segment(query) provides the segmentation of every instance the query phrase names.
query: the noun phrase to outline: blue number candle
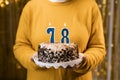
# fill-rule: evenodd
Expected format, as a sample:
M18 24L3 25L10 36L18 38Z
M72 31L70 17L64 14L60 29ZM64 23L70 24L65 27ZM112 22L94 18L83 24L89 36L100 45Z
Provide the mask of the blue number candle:
M67 44L68 42L69 44L69 35L68 37L69 33L69 30L67 28L63 28L61 33L62 35L62 37L61 42L64 43L65 43L65 39ZM64 24L64 27L66 27L66 24Z
M54 43L54 29L55 31L54 26L53 28L49 22L49 28L47 29L47 33L50 34L51 32L51 36L50 41L52 43Z

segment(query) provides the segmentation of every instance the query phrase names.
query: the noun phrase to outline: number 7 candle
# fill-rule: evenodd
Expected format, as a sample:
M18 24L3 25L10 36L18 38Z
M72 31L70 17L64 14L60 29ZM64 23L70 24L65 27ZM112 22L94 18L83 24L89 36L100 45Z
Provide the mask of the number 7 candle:
M52 25L51 27L51 23L49 23L49 28L48 26L47 32L48 34L52 33L51 34L50 42L53 43L54 43L54 31L55 29Z

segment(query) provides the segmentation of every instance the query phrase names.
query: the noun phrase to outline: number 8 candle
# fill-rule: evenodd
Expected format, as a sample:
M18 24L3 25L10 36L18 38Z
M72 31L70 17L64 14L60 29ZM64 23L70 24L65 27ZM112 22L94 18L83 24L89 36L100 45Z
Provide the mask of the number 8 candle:
M66 23L64 23L64 27L66 28L63 28L61 33L62 35L62 37L61 42L64 43L65 43L65 39L67 44L68 42L69 44L69 39L68 34L69 36L69 31L66 27ZM66 34L65 35L65 33L66 33Z

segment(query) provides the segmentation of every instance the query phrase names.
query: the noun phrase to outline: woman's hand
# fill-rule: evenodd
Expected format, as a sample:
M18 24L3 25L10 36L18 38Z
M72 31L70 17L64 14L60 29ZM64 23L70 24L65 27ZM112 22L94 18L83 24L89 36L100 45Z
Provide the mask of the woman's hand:
M73 68L75 69L82 68L84 63L85 63L87 59L86 56L83 56L82 58L82 62L80 64L76 64Z
M82 68L84 63L85 63L87 59L86 56L83 56L82 58L82 62L78 64L76 64L72 67L68 66L67 69L75 69Z
M44 67L40 67L37 65L35 63L32 57L30 58L31 64L31 68L33 68L35 70L44 70L48 68Z

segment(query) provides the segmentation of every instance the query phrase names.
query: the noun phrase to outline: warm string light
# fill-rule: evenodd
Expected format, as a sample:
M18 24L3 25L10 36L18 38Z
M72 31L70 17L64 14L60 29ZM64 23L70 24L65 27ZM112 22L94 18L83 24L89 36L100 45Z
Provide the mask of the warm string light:
M20 1L21 0L15 0L16 3Z
M9 5L9 0L0 0L0 7L2 7L2 8L6 6L7 5Z

